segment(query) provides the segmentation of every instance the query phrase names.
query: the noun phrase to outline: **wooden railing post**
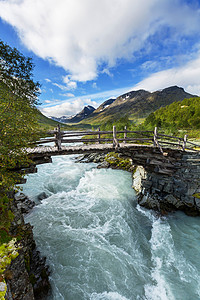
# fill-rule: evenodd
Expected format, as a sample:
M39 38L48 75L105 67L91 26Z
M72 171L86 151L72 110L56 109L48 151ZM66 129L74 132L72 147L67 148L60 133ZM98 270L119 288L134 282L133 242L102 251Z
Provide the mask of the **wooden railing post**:
M117 140L117 136L116 132L117 134L116 130L116 126L113 126L113 146L116 150L118 148L119 144Z
M187 135L184 135L183 146L182 145L183 151L185 151L187 140Z
M164 153L164 152L161 146L158 141L157 137L158 137L157 127L155 127L154 132L154 147L158 147L158 148L163 155Z
M180 142L180 138L178 138L178 149L182 148L181 147Z
M122 142L126 143L127 133L127 126L125 126L124 129L124 141Z
M99 141L98 142L100 145L100 140L101 136L99 132L98 137ZM98 131L100 131L100 127L98 127Z
M154 132L154 147L158 146L157 145L157 127L155 127Z
M61 134L60 127L59 123L56 129L55 127L55 145L57 148L59 152L61 149Z

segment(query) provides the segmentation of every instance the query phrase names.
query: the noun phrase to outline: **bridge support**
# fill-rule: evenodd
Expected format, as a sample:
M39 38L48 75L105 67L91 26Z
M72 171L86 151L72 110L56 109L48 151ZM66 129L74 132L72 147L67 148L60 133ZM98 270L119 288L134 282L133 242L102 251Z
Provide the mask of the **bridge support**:
M142 206L159 211L163 213L175 210L183 210L186 214L194 216L200 215L200 154L196 153L190 153L182 152L181 156L177 157L177 160L173 160L169 156L167 161L163 164L157 160L157 166L155 165L156 161L154 163L150 158L142 167L138 167L135 174L133 176L133 186L138 192L138 203Z

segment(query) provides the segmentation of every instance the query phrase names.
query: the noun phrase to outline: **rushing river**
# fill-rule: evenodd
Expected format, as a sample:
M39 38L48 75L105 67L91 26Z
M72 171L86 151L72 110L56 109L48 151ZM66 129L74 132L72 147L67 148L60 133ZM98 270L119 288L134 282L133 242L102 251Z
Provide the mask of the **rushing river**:
M34 234L39 249L46 258L51 270L50 278L52 287L52 294L48 300L141 300L195 300L200 299L200 218L188 217L181 213L172 214L166 217L158 218L155 213L141 208L137 204L135 193L131 186L131 174L125 171L106 169L96 169L96 164L75 163L74 156L53 157L53 163L38 166L38 174L29 174L27 182L23 187L24 193L35 201L40 193L44 192L49 196L37 205L25 219L34 226Z

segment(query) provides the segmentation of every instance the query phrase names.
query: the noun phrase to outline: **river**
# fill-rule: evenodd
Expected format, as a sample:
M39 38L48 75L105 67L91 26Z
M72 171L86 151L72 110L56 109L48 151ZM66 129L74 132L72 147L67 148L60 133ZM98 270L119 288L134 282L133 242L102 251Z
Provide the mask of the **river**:
M196 300L200 298L200 218L189 217L180 212L171 214L165 217L159 217L153 212L137 206L136 195L131 185L132 181L131 174L125 171L108 169L96 169L95 163L75 163L75 156L59 156L53 158L53 163L38 166L38 173L27 175L27 182L23 187L23 192L39 204L26 217L26 222L30 222L34 226L33 230L37 245L42 254L47 257L47 262L51 270L50 280L52 287L52 294L47 300ZM37 196L44 191L48 197L41 201L37 201Z

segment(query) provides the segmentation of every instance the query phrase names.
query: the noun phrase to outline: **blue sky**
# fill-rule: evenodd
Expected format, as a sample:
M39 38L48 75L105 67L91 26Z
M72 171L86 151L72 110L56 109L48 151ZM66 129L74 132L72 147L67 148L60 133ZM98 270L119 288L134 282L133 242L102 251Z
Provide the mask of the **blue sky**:
M42 84L39 109L47 116L70 116L80 111L84 105L92 105L97 108L104 100L114 97L131 90L143 89L153 91L173 85L181 86L187 91L193 94L200 95L200 0L80 0L0 0L0 38L11 46L16 48L25 55L32 57L35 65L34 78Z

